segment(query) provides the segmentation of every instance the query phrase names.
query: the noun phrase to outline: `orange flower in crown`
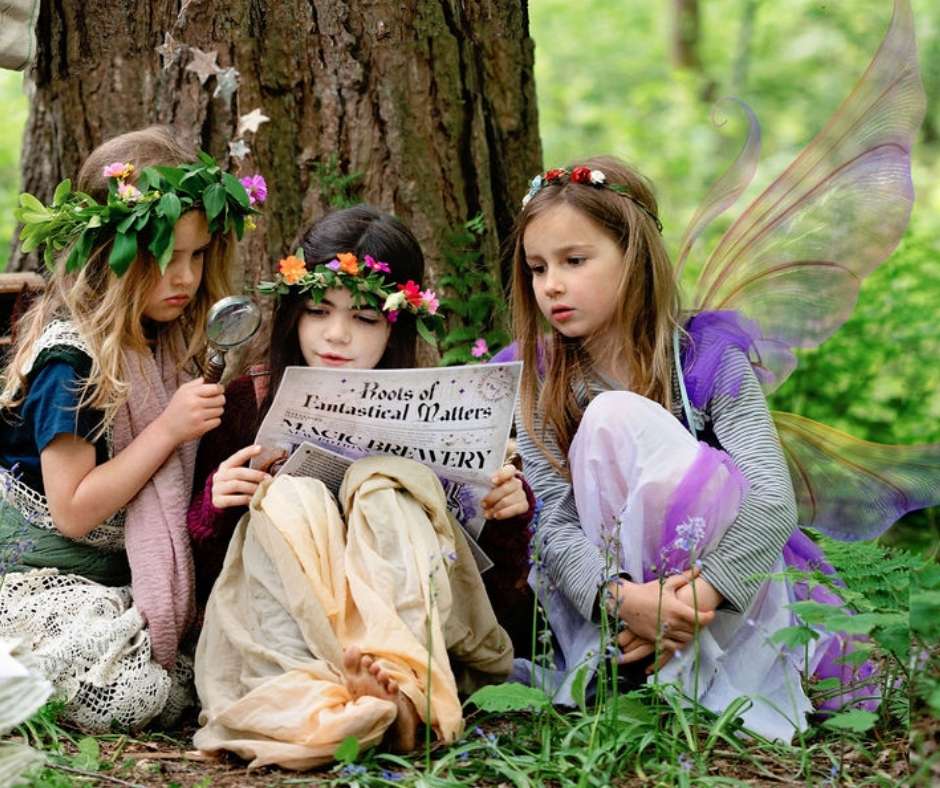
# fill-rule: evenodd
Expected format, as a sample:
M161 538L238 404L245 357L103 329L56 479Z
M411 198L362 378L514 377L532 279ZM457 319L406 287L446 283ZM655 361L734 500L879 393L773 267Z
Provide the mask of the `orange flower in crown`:
M304 261L293 255L291 255L279 261L279 271L284 282L289 285L293 285L298 283L303 278L307 271Z
M353 253L348 252L338 254L336 259L339 261L339 270L352 276L358 276L359 272L359 267L357 258Z

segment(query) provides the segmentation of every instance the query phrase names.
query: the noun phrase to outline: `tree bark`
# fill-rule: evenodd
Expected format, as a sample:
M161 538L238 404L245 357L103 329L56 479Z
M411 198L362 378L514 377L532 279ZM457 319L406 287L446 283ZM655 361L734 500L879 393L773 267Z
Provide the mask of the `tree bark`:
M701 62L698 50L701 26L698 0L673 0L672 35L672 51L673 63L676 68L697 71L701 69Z
M486 263L497 273L500 250L529 177L541 168L533 69L533 43L529 37L526 1L414 0L406 4L382 0L158 0L43 0L37 33L39 47L32 75L33 91L22 156L23 188L48 201L58 180L75 175L85 155L109 136L154 123L173 124L184 138L207 150L239 175L260 171L269 183L269 201L257 227L242 244L242 273L248 286L269 273L273 262L293 247L300 232L327 210L326 196L315 167L335 155L342 172L362 172L362 199L397 215L413 229L427 255L431 285L440 271L442 242L450 230L480 212L491 230L484 238ZM229 99L212 96L219 80L213 75L204 86L190 69L194 48L217 53L219 67L239 70L239 90ZM236 136L239 117L257 108L271 119L254 134L243 134L252 154L240 161L229 158L227 143ZM163 64L157 50L168 32L182 47L177 60ZM38 269L38 260L15 250L8 271Z

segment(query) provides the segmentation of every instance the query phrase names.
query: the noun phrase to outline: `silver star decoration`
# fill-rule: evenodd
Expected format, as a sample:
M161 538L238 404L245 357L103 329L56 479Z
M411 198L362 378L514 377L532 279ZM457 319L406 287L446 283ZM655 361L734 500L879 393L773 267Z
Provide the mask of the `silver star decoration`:
M164 43L157 47L156 50L162 59L162 67L164 71L169 69L179 58L185 46L175 40L169 32L164 32Z
M192 59L190 63L186 66L186 70L196 73L200 80L200 84L204 85L211 76L218 74L221 70L216 61L217 55L217 51L205 52L195 47L191 47Z
M232 140L228 145L230 155L234 158L243 159L251 153L250 147L241 139Z
M271 120L261 112L260 108L256 108L250 112L240 117L237 129L237 136L241 137L245 132L256 133L259 127L264 123Z
M233 94L238 90L239 78L239 73L236 68L231 67L220 70L216 75L217 83L213 96L217 98L220 97L226 102L230 102Z

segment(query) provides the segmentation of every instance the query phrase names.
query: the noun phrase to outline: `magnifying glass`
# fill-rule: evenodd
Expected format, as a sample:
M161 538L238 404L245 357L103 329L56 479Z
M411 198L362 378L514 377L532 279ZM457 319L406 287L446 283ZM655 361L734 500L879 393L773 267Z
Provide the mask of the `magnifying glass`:
M209 349L204 380L208 383L217 383L221 378L225 368L225 356L227 352L249 341L259 330L262 317L260 308L247 296L230 296L217 301L209 310L207 322L207 336Z

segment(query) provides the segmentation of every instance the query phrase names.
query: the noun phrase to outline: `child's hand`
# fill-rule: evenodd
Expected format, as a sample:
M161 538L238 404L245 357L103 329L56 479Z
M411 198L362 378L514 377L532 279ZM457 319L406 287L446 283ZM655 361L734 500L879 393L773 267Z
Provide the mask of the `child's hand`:
M167 406L158 418L162 427L176 445L195 439L220 425L225 403L224 389L220 384L206 384L201 377L180 385Z
M261 482L270 477L269 473L245 467L249 460L261 452L262 446L252 445L239 450L222 462L212 478L212 503L218 510L238 506L247 506Z
M662 627L661 647L674 652L693 639L696 626L707 626L715 616L714 612L701 610L697 613L693 606L679 599L677 590L689 583L690 576L679 574L667 578L660 589L660 580L655 580L640 584L622 580L611 582L608 587L612 597L611 605L618 618L625 622L630 632L651 643L655 643L657 638L657 625Z
M483 513L486 518L500 520L507 519L521 515L528 511L529 505L519 473L513 465L505 465L496 472L491 478L494 488L482 501L484 509Z
M697 607L699 611L715 611L725 598L709 583L697 575L694 581L694 596L692 581L677 590L676 594L680 601L692 606Z

